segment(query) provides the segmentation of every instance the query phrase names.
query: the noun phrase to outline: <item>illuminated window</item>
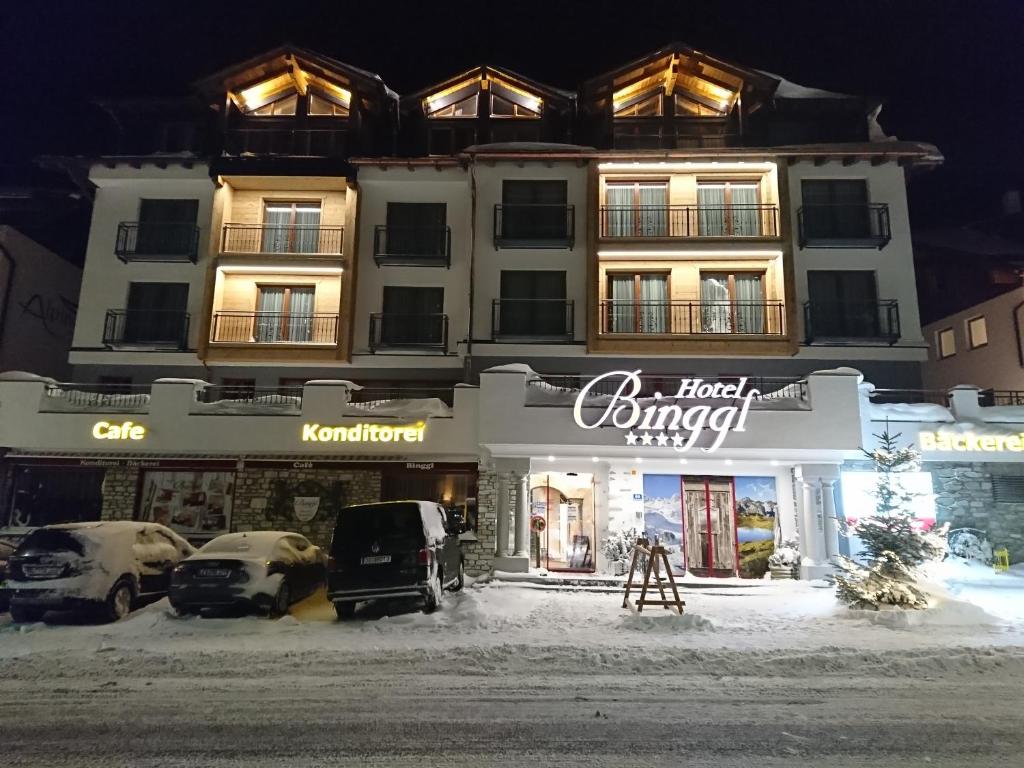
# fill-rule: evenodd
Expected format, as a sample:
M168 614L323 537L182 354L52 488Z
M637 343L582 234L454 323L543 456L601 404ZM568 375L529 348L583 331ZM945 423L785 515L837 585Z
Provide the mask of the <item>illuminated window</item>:
M969 346L972 350L988 344L986 317L980 316L968 320L966 324Z
M936 342L939 359L942 359L950 357L956 354L956 347L955 336L953 328L947 328L938 332L936 336Z
M429 117L433 119L438 118L468 118L477 116L477 107L478 97L476 93L466 98L444 107L430 113Z
M350 114L348 108L310 92L309 98L308 113L311 116L325 116L346 117Z
M495 94L491 95L491 116L501 117L536 118L540 117L539 113L511 101Z
M662 104L661 93L657 94L616 109L614 116L617 118L630 118L653 117L662 116Z
M292 116L296 115L297 97L296 93L277 100L250 111L249 115L262 117L271 116Z
M713 109L701 103L694 101L679 94L675 94L674 99L674 111L676 116L717 117L723 117L724 113L720 111Z

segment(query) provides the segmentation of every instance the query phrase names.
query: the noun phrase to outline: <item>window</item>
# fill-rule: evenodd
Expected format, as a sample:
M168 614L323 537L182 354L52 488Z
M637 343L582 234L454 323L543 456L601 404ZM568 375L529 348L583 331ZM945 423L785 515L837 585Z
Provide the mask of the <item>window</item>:
M379 331L380 344L387 346L441 346L446 337L446 318L443 313L444 299L444 289L439 287L427 287L385 286L383 290L383 314Z
M233 497L234 476L232 472L179 471L175 472L150 471L144 473L139 514L139 520L165 525L181 535L204 534L215 535L229 531Z
M13 528L34 527L56 524L99 520L103 503L102 488L106 470L63 467L26 467L15 467L13 474L8 525Z
M255 380L251 378L224 378L221 382L221 393L224 400L250 400L255 394Z
M805 239L862 239L873 236L868 203L868 192L866 179L852 179L812 180L806 178L802 183L803 223Z
M320 234L321 204L317 202L267 202L264 207L262 251L266 253L320 253Z
M568 225L567 182L560 180L527 181L523 180L504 180L502 190L502 201L500 223L500 238L504 241L563 241L571 236Z
M393 465L385 465L381 480L381 501L393 501L411 499L419 499L437 502L443 506L449 519L460 518L466 522L471 530L477 530L477 475L471 472L459 473L399 469Z
M289 342L302 343L313 341L313 326L315 306L315 286L281 286L257 285L257 307L254 336L257 343Z
M614 118L632 118L653 117L662 116L662 100L660 92L648 97L637 97L636 100L629 100L623 105L616 108L614 114Z
M956 355L956 344L954 331L953 327L937 331L936 338L936 345L939 359L944 359Z
M608 276L607 309L605 320L607 331L613 333L670 333L669 307L669 275L661 273L615 273Z
M810 270L808 274L808 279L810 322L813 326L813 334L820 337L873 338L889 334L894 329L889 327L888 317L883 323L883 314L878 300L875 273L867 270Z
M309 116L325 116L346 117L350 114L348 108L316 94L310 92L309 96L308 111Z
M766 332L764 274L757 272L733 273L710 273L702 272L700 277L701 291L700 301L701 313L700 333L733 333L761 334ZM690 333L699 331L691 328Z
M702 103L692 100L680 94L674 94L674 114L678 117L725 117L725 112L710 108Z
M185 283L154 283L132 282L129 286L123 341L136 344L182 342L187 328L187 306L189 285Z
M491 116L498 117L536 118L540 117L539 113L496 94L491 94Z
M669 235L668 182L616 182L607 184L605 196L606 202L602 225L606 237L663 237Z
M478 94L474 93L468 97L464 98L449 105L441 107L436 110L429 113L428 116L431 119L444 118L472 118L477 116L478 104Z
M140 199L138 229L134 253L150 256L192 254L195 250L195 228L198 211L198 199Z
M133 380L131 376L111 375L99 375L98 382L102 388L103 392L111 394L127 394L131 393Z
M570 325L568 306L566 300L566 273L562 271L502 271L500 279L500 305L495 332L502 336L571 336L573 331Z
M294 93L252 110L248 114L252 116L262 117L275 116L295 116L298 97Z
M382 251L391 256L440 257L447 253L446 203L396 203L388 202L386 220L386 238Z
M966 325L969 347L973 349L988 345L986 317L980 316L967 320Z
M699 182L697 187L698 199L698 235L703 236L758 236L762 232L760 216L758 184L754 183L703 183Z

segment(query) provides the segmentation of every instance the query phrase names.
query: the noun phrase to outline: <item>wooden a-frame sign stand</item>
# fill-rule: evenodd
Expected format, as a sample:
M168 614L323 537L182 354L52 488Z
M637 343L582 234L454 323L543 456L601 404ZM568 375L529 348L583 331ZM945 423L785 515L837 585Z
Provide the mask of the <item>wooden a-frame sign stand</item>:
M665 548L658 544L650 546L647 539L639 538L634 549L623 601L623 608L629 607L630 589L641 587L640 596L635 601L638 613L642 612L644 605L660 605L667 609L674 605L680 615L683 613L685 602L680 598L668 559ZM643 584L633 584L633 578L641 554L647 556L646 563L643 569ZM664 583L660 570L662 565L674 599L667 599ZM653 585L657 587L661 600L647 598L648 590L652 585L653 574Z

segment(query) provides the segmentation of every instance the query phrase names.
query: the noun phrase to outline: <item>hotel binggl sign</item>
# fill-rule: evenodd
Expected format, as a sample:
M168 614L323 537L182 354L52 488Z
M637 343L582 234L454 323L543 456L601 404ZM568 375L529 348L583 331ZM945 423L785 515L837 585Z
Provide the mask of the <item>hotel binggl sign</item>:
M743 432L752 400L760 394L758 390L746 387L747 378L743 377L733 384L704 382L701 378L681 379L679 387L671 396L656 391L652 397L638 398L642 388L641 371L610 371L593 379L582 388L575 401L573 414L576 424L585 430L609 426L626 431L624 438L627 445L635 445L671 447L677 452L685 452L694 446L703 430L707 430L715 436L710 446L700 448L703 452L711 453L717 450L730 432ZM615 385L613 394L592 394L602 382L610 382ZM713 406L705 401L731 399L734 404ZM601 409L600 415L594 418L591 411Z

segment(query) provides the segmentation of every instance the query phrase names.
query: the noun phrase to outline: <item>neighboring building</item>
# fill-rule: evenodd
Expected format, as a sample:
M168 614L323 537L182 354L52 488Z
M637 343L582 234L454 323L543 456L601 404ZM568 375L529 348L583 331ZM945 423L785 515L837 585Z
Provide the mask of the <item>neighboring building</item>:
M942 162L934 146L885 139L875 120L879 106L856 97L808 88L674 44L566 92L498 67L480 66L401 98L372 73L303 49L281 48L200 81L193 102L106 105L122 127L116 153L68 167L86 176L97 191L72 359L80 389L53 390L17 382L27 415L1 434L10 451L8 521L42 520L78 494L80 515L165 517L196 538L230 528L296 525L322 539L330 525L295 519L297 498L318 497L325 512L346 501L419 496L463 507L476 524L471 567L526 567L530 512L548 517L543 556L551 567L593 571L601 538L638 518L608 494L644 495L644 473L670 475L679 458L670 445L647 446L644 472L613 430L579 431L557 407L596 374L644 369L639 397L671 392L687 377L755 385L781 412L759 415L760 435L734 455L748 478L772 478L774 500L741 494L731 465L694 453L673 503L702 505L687 534L706 573L731 573L739 568L735 508L775 510L824 530L840 466L864 439L857 416L845 432L831 430L827 376L807 378L813 371L853 366L882 388L918 387L926 349L917 309L904 176ZM324 445L318 429L390 426L388 446L358 430ZM501 373L524 373L524 364L541 373L504 394ZM145 426L146 437L126 441L114 426L126 419ZM817 534L807 533L811 561L833 554ZM858 413L856 390L848 388L840 407ZM76 436L62 447L54 441L63 423ZM421 437L393 442L394 426Z

